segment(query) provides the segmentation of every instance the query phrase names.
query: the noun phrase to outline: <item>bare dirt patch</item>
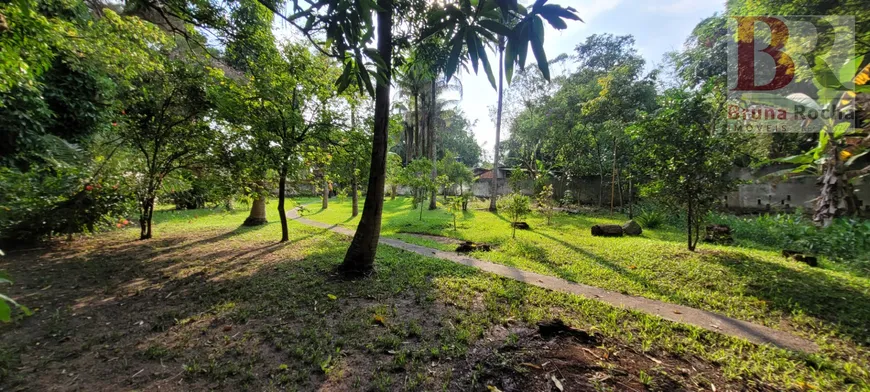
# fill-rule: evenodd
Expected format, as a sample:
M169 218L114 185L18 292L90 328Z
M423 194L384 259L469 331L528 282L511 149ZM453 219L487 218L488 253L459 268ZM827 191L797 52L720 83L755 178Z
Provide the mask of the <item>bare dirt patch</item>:
M639 352L612 340L597 338L592 342L574 336L563 334L553 337L543 337L537 330L519 326L496 326L471 349L458 371L459 375L451 384L452 390L527 391L693 391L701 390L740 391L777 391L758 382L742 382L725 380L715 366L700 360Z

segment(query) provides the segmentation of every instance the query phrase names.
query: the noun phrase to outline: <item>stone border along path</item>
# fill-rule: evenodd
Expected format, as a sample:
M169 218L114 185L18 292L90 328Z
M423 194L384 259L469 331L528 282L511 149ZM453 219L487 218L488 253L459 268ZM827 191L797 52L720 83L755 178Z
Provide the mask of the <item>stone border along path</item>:
M425 256L437 258L468 266L503 277L551 290L579 295L589 299L600 301L616 307L636 310L655 315L669 321L687 324L711 331L744 339L757 344L771 344L778 347L803 352L816 352L819 348L815 343L783 331L774 330L768 327L732 318L716 313L680 305L615 292L592 286L572 282L552 276L544 275L465 256L454 252L447 252L413 244L394 239L381 237L379 243ZM300 217L296 207L287 213L288 217L303 224L329 230L336 233L353 236L355 231L341 226L314 221Z

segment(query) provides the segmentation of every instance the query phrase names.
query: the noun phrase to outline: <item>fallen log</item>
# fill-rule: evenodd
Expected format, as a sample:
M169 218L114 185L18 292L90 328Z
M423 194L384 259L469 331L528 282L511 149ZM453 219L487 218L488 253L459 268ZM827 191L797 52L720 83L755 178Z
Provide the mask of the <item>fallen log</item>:
M594 225L591 229L591 233L593 236L614 237L620 237L624 234L622 226L618 225Z
M461 253L469 253L475 251L489 251L493 248L488 244L476 244L470 241L466 241L457 246L456 252Z

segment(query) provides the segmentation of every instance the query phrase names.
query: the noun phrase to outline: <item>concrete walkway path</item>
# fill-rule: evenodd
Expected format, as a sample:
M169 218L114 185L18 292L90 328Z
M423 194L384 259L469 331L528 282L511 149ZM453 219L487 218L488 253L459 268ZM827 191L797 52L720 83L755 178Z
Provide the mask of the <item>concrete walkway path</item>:
M426 256L445 260L472 267L504 277L551 290L575 294L615 306L649 313L670 321L693 325L707 330L745 339L756 344L768 344L787 349L806 352L814 352L819 349L815 343L782 331L775 330L768 327L732 318L712 312L646 298L628 295L591 286L572 282L552 276L544 275L465 256L454 252L448 252L417 245L394 239L381 237L380 243L396 248ZM329 230L336 233L353 236L354 230L339 226L315 221L300 217L295 208L287 213L289 218L304 224Z

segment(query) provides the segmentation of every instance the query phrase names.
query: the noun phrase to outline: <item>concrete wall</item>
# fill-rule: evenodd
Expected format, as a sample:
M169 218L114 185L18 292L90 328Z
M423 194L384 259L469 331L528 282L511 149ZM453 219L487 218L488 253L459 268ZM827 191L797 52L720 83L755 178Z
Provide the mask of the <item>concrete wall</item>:
M733 170L730 174L742 181L737 190L722 196L727 208L741 212L791 211L797 208L810 209L818 193L815 176L799 177L777 182L765 177L772 173L786 169L787 166L774 165L756 170L742 168ZM553 181L555 200L561 200L568 189L572 192L576 200L582 204L593 205L598 204L600 190L602 204L609 207L611 187L609 175L602 185L598 176L586 176L569 180L558 178ZM870 180L858 186L858 197L863 210L870 212ZM490 196L490 181L480 180L472 184L471 190L475 197L487 198ZM504 195L513 192L512 187L503 178L499 183L499 194ZM522 186L521 193L531 196L533 184L530 180ZM399 187L399 195L410 195L410 189L406 187ZM622 184L624 193L624 201L628 202L627 184ZM620 205L618 192L613 203ZM637 189L633 190L637 196Z
M748 183L739 184L737 191L732 192L725 196L725 203L728 208L747 212L768 211L790 211L798 208L811 209L814 201L819 195L816 176L804 176L777 182L762 177L768 174L785 169L785 166L771 166L754 172L748 169L735 170L732 175ZM870 211L870 183L858 184L857 194L863 210Z

